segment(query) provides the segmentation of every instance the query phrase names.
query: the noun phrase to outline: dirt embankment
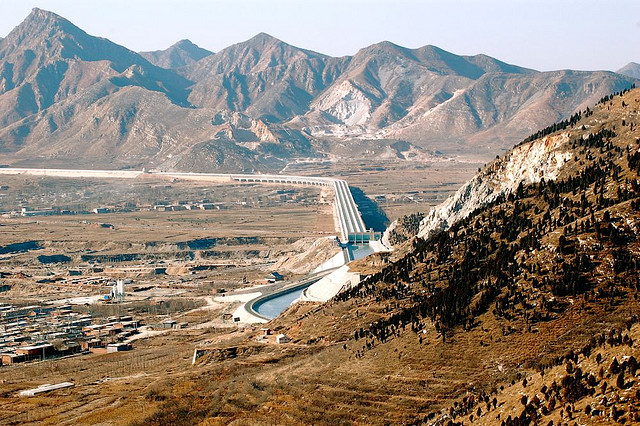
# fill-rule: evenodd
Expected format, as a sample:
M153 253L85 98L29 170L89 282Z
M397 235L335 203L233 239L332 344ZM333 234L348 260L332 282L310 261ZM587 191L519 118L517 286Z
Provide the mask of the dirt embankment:
M292 251L275 264L273 269L281 269L296 274L303 274L308 273L330 259L341 251L340 247L336 243L335 239L331 238L321 238L314 240L306 238L299 240L290 246Z

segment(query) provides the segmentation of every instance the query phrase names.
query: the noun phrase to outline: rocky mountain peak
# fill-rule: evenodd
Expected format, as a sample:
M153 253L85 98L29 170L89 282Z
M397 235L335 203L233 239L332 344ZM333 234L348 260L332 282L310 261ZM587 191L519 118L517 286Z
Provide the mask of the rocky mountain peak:
M84 31L79 28L66 19L52 12L37 8L34 8L31 13L27 16L23 22L12 30L7 37L7 40L13 40L16 42L28 41L33 38L42 39L54 37L58 37L63 34L74 35L87 35Z
M420 60L424 64L432 71L444 74L455 74L475 80L485 74L485 70L481 67L462 56L456 55L435 46L427 45L416 50L416 55Z
M70 22L64 18L52 12L35 7L28 16L22 24L41 23L47 25L51 25L70 24Z
M0 59L13 55L20 59L25 56L33 56L41 58L33 63L54 61L58 59L77 59L89 61L104 60L110 60L120 72L125 69L132 63L147 62L139 56L133 52L106 39L92 36L59 15L42 9L34 8L24 21L12 30L7 36L3 43L3 48L0 52Z
M182 39L172 45L172 47L189 47L196 46L197 48L197 45L196 45L188 39Z
M640 79L640 64L633 62L631 62L625 66L617 71L616 72L623 75L634 78Z
M269 122L280 122L308 112L309 103L341 74L347 62L340 58L333 58L311 51L295 47L265 33L260 33L250 39L233 45L184 69L184 75L197 83L193 86L189 101L195 106L236 111L245 111L257 118L262 118Z
M406 48L395 44L389 41L383 41L360 49L353 57L352 66L369 61L373 59L384 62L395 62L405 60L405 59L416 60L411 49Z
M148 52L140 52L140 55L156 66L164 68L180 68L194 63L213 54L214 52L201 48L186 38L177 42L165 50L160 50Z
M246 43L257 47L260 46L264 46L279 43L285 43L280 40L264 32L260 32L248 40L247 39Z
M303 49L293 46L266 33L262 32L247 40L236 44L224 49L215 56L226 57L232 60L236 60L251 64L261 63L261 58L268 58L267 63L261 64L267 66L274 66L287 65L290 61L302 58L329 58L319 53Z
M195 44L191 41L187 39L182 39L170 47L172 47L181 49L186 51L193 52L208 52L208 54L214 53L202 48Z
M398 53L400 52L405 53L411 50L401 46L400 46L390 41L385 40L371 45L364 48L359 51L362 52L387 52Z
M86 96L84 102L91 103L102 97L125 87L136 86L163 93L175 104L186 105L187 87L192 83L169 71L155 67L137 53L103 38L91 36L67 20L54 13L35 8L27 18L10 32L0 45L0 125L4 127L30 117L31 123L22 130L26 132L39 124L37 114L79 94ZM64 124L68 117L49 118L53 130Z

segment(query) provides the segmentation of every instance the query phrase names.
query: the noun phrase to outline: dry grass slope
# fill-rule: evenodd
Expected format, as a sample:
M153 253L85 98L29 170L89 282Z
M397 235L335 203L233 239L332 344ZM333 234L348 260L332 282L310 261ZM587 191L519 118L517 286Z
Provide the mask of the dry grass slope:
M295 306L271 323L273 328L293 336L294 344L285 348L270 345L257 353L203 363L196 369L202 376L175 387L157 413L144 421L153 424L203 422L208 423L361 424L470 422L524 424L531 419L544 422L577 419L587 424L635 421L637 380L629 356L638 358L634 323L640 313L638 302L640 246L637 237L640 224L638 168L640 91L636 90L603 102L563 131L569 135L568 142L559 148L574 154L557 181L522 188L480 210L448 231L425 241L413 240L395 255L360 264L373 274L357 287L322 306L309 304ZM594 374L598 387L575 391L571 387ZM628 370L621 383L618 379L621 369L606 370L614 355ZM598 352L606 363L602 376L593 360ZM218 346L246 345L251 335ZM522 391L527 397L527 404L518 406ZM486 414L487 397L491 403L491 414ZM554 407L547 406L552 396L557 401ZM534 383L523 390L523 380ZM604 380L610 385L601 391Z

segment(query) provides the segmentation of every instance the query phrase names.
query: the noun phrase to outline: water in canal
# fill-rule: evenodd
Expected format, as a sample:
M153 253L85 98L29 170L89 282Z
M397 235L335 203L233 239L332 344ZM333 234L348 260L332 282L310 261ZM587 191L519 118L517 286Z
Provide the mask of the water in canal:
M254 305L254 310L260 314L268 318L275 318L290 305L295 300L299 298L304 288L299 288L265 301Z
M363 258L375 252L368 244L350 244L346 247L349 252L350 256L353 260L358 260Z
M256 312L270 319L275 318L283 311L290 306L292 302L299 298L303 290L309 286L289 291L267 300L255 304L253 308ZM349 244L346 248L349 252L352 259L357 260L365 257L375 252L368 244Z

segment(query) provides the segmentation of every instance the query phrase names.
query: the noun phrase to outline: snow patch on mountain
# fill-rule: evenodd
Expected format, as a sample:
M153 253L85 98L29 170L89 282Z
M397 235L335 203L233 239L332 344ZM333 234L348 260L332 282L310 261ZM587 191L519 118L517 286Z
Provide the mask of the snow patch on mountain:
M562 151L561 147L569 140L568 132L551 136L518 146L501 158L496 160L488 165L455 193L441 204L430 211L421 222L418 237L427 238L436 231L448 229L452 224L466 217L479 208L490 203L500 196L516 191L519 185L537 183L543 179L547 180L555 180L564 164L571 158L571 153Z

